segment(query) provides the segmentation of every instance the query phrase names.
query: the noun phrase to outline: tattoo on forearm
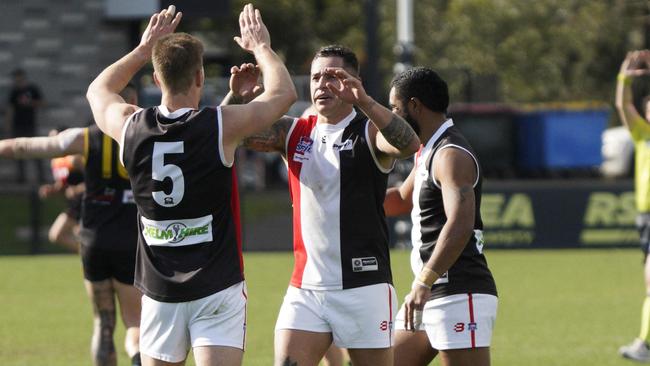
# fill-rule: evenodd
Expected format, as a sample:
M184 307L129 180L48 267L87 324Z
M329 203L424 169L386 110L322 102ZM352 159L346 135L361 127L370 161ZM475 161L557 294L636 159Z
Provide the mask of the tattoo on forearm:
M284 144L286 140L288 132L292 124L293 120L289 118L282 118L273 124L270 129L261 133L247 137L243 140L242 145L255 151L270 152L275 151L284 152Z
M283 362L282 366L298 366L298 363L291 360L290 357L287 356Z
M416 138L416 134L406 121L405 121L400 117L394 114L393 113L393 117L387 126L381 129L381 133L386 140L393 146L398 149L401 150L405 148Z

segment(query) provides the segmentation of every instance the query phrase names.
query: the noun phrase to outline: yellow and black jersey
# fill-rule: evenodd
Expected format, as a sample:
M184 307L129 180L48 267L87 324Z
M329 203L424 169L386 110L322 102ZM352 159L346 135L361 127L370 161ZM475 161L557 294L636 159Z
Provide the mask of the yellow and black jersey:
M81 227L80 233L82 245L93 246L99 246L109 249L122 250L132 248L136 246L138 234L136 217L137 209L134 201L128 174L119 159L119 145L109 137L101 132L96 125L84 129L84 139L85 177L86 191L82 200Z

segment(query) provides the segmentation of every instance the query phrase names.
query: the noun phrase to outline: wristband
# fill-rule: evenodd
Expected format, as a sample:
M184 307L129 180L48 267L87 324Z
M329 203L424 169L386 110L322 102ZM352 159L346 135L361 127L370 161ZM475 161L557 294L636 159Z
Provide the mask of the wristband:
M417 287L422 287L430 290L431 288L431 286L429 286L425 283L419 280L420 279L415 279L412 284L412 287L410 288L414 289Z
M431 288L436 281L440 276L440 275L431 269L426 267L423 267L423 268L419 274L416 279L416 281L421 282L425 286L429 288Z
M623 83L623 85L628 86L630 86L632 83L632 77L623 73L619 73L617 76L617 81Z

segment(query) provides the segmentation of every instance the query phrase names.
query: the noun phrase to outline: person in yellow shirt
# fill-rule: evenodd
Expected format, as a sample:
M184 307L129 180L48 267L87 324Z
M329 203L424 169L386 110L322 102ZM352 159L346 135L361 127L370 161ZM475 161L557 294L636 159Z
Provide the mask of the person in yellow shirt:
M640 235L640 241L644 256L644 274L646 286L646 296L642 307L641 328L640 335L631 343L620 348L619 352L621 356L633 360L643 362L650 362L650 263L648 257L650 242L650 122L650 97L644 98L642 105L644 116L640 115L634 105L631 83L636 76L650 74L650 50L629 52L621 66L617 79L616 100L616 108L622 123L629 129L635 148L635 185L636 207L638 212L637 225Z

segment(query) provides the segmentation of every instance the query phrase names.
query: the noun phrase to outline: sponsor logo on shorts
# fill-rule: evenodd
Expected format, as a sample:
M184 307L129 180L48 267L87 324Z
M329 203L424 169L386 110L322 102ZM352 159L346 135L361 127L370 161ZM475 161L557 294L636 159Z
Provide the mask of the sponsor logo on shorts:
M392 331L393 327L393 323L394 322L385 320L380 322L380 326L379 327L381 331L385 331L390 330Z
M467 323L467 324L460 322L455 324L454 325L454 331L458 333L463 332L466 330L469 331L476 331L477 329L477 323L473 322Z
M200 218L180 220L171 220L159 221L151 220L141 217L142 225L142 234L148 245L167 246L180 246L196 244L211 241L212 237L211 227L212 221L212 215L208 215Z
M352 258L352 266L353 272L357 272L376 271L378 270L378 260L374 257L364 257L362 258Z

